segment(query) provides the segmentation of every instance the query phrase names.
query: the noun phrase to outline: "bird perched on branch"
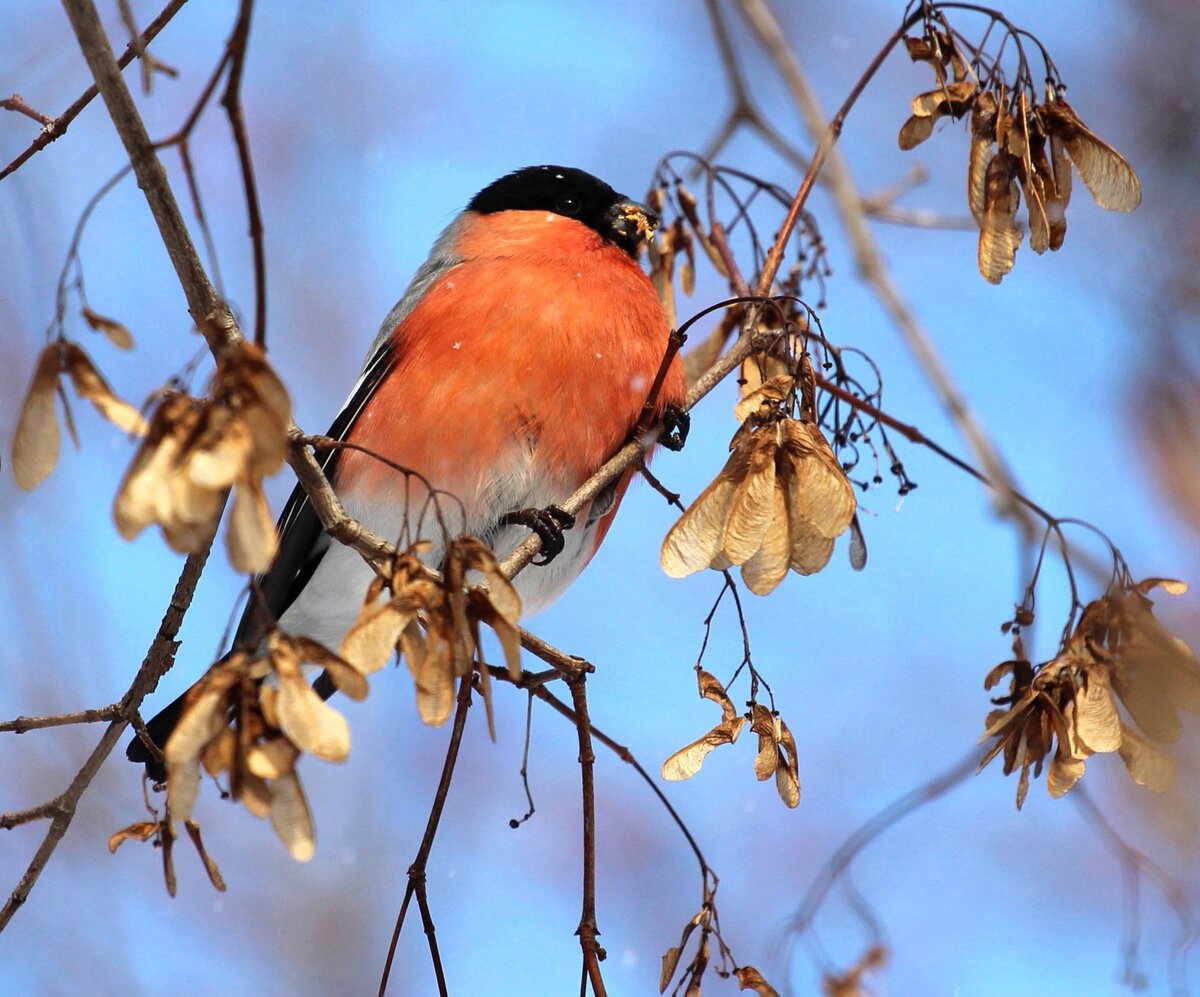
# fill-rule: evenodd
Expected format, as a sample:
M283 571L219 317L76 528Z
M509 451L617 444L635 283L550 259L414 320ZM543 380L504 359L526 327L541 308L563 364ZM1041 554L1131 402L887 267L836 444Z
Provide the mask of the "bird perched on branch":
M437 566L445 540L428 516L427 485L452 497L446 505L447 521L484 541L502 558L533 530L542 537L542 557L514 579L527 614L553 602L586 565L604 539L633 473L631 468L572 518L557 507L630 437L650 400L652 416L686 432L684 373L678 357L673 355L654 397L650 397L668 353L669 324L637 255L659 222L655 214L584 171L554 165L520 169L483 188L443 232L402 297L389 313L369 351L363 371L327 435L352 446L323 453L323 467L347 513L384 538L426 538L434 543L425 559ZM357 552L326 537L302 488L296 487L279 521L280 547L271 569L257 580L267 610L287 633L305 635L336 649L357 613L373 573ZM261 639L265 614L251 602L238 631L237 643L252 646ZM148 724L151 737L162 746L179 717L183 696ZM127 755L161 775L142 742L134 739ZM396 468L418 472L423 481Z

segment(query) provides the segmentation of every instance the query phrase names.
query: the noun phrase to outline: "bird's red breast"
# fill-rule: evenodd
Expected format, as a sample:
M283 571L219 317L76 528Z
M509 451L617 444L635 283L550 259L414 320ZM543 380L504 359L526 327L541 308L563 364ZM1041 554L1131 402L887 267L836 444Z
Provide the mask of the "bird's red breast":
M435 487L451 492L465 503L468 522L507 511L495 507L498 492L507 491L504 479L532 479L561 502L627 439L637 420L667 350L669 327L652 286L634 259L577 220L544 211L504 211L483 216L470 211L460 217L449 250L462 261L443 272L392 332L394 366L363 409L350 434L351 442L425 475ZM345 452L335 478L338 490L355 496L399 499L405 483L393 469L361 452ZM682 367L677 358L670 367L656 405L681 404L686 391ZM617 503L598 525L588 558L600 542Z

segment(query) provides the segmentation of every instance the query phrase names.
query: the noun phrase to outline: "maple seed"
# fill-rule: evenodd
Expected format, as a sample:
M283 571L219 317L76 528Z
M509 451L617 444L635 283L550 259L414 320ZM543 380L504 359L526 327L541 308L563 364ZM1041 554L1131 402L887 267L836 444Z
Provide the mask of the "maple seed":
M454 680L477 670L488 719L489 731L493 731L489 675L480 651L479 624L490 626L500 642L509 676L515 681L521 677L519 619L522 605L514 587L500 570L493 551L474 537L462 536L448 544L441 580L419 558L431 548L429 542L416 543L395 557L389 581L372 580L355 624L345 634L341 647L342 656L363 674L379 669L398 650L414 678L418 713L425 724L439 726L448 720L454 703ZM483 586L467 586L469 572L482 574Z
M350 746L349 728L343 716L323 701L305 680L301 669L306 663L324 668L337 687L356 700L367 694L366 680L358 669L316 641L275 631L268 636L264 655L235 650L211 667L186 696L178 724L162 750L167 773L167 820L190 820L199 787L201 766L212 778L228 772L230 795L257 817L268 817L277 835L297 861L307 861L315 851L315 835L311 813L295 769L303 752L339 763L347 757ZM262 684L268 674L274 678L275 685Z
M60 438L55 407L55 396L60 368L58 344L51 344L39 356L29 390L21 411L12 447L12 462L13 474L18 486L25 490L32 490L54 471L60 447Z
M101 415L125 433L141 435L147 431L146 423L138 411L115 395L88 355L76 344L63 340L57 340L47 345L39 355L29 390L22 408L12 446L12 462L14 478L21 489L31 490L48 477L56 465L60 447L60 439L54 399L57 393L67 402L59 381L60 374L66 374L78 398L91 402ZM69 407L66 411L68 429L73 433Z
M832 552L834 539L848 528L856 510L853 489L819 428L813 423L778 417L778 411L790 389L791 378L772 377L740 401L735 412L746 420L730 442L731 456L718 476L687 509L665 537L660 554L661 567L670 577L682 577L707 567L721 570L739 564L748 589L763 596L772 592L789 570L811 575L825 566Z
M1107 210L1126 212L1133 211L1141 202L1140 184L1136 174L1124 158L1090 131L1067 102L1059 97L1039 107L1040 119L1049 132L1060 139L1076 170L1099 206Z
M1102 209L1129 212L1138 206L1141 197L1139 180L1126 160L1089 130L1062 96L1062 87L1048 82L1044 103L1026 83L1010 89L998 74L985 83L985 90L950 38L933 30L920 38L904 38L911 59L930 64L939 86L911 99L911 115L900 128L900 149L910 150L930 137L938 120L946 116L961 117L970 112L971 120L967 180L967 204L980 231L977 253L978 270L985 279L997 285L1012 268L1024 231L1015 219L1023 190L1027 213L1030 247L1037 255L1062 247L1067 229L1066 211L1070 201L1072 164ZM948 78L946 67L953 66L953 81Z
M739 714L720 682L708 672L697 668L699 691L702 697L718 704L722 711L722 721L701 737L671 755L662 765L661 773L663 778L670 781L678 781L690 778L698 772L705 758L715 747L736 742L747 720Z
M209 398L198 400L176 392L164 392L153 414L148 434L126 473L114 501L114 517L119 533L130 540L152 523L159 524L170 547L182 553L196 553L208 543L220 515L226 489L234 488L233 505L226 533L226 547L234 569L248 573L266 571L275 555L277 540L274 523L262 489L263 478L280 470L286 455L290 405L285 389L266 363L261 350L249 343L242 343L219 362Z
M760 997L779 997L778 991L765 979L759 971L752 966L746 965L733 970L733 974L739 985L739 991L751 990Z
M87 323L92 329L102 332L113 345L123 350L129 350L133 348L133 338L127 327L112 319L99 314L88 307L84 307L81 314Z
M781 717L760 704L754 704L751 708L751 730L759 736L759 748L754 762L755 774L760 781L775 776L777 790L784 803L791 809L798 805L800 797L797 750L794 738Z
M665 992L675 974L682 952L696 928L701 927L701 941L695 959L685 970L692 978L686 994L699 994L698 978L708 965L707 935L711 918L710 907L706 905L699 910L688 922L683 929L679 945L670 947L662 956L659 985L659 993Z
M978 85L975 81L964 80L946 84L940 88L917 95L911 102L912 115L901 128L899 136L899 145L902 150L910 150L931 136L936 121L945 116L961 117L972 108Z
M1016 160L1011 154L1000 151L989 160L984 174L983 203L977 256L980 273L989 283L998 284L1014 265L1016 253L1023 239L1023 233L1015 218L1020 202L1020 195L1016 181Z
M861 997L868 992L863 979L868 972L881 968L887 961L887 949L877 944L870 947L856 963L844 974L827 973L822 980L822 992L825 997Z

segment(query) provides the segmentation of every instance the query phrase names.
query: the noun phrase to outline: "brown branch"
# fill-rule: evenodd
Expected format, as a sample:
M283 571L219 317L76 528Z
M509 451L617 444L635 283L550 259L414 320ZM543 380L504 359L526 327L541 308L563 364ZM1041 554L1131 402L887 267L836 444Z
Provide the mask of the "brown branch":
M721 13L718 0L705 0L714 38L732 101L732 105L703 154L701 159L712 162L742 126L751 129L775 152L802 173L808 170L810 162L797 145L787 140L762 113L751 96L726 23ZM971 218L945 215L924 209L899 209L891 203L895 196L873 195L859 196L859 208L865 214L878 220L913 227L977 231L977 226ZM819 174L816 182L824 186L837 186L832 175ZM823 126L813 131L814 138L823 130ZM693 177L701 172L698 165L693 172Z
M690 829L671 803L656 780L642 765L628 747L620 744L589 721L588 729L591 736L610 750L623 762L631 766L655 795L685 838L699 864L702 875L711 879L713 883L717 883L717 877L708 864ZM529 688L532 693L577 727L579 723L578 714L548 690L543 682L524 682L524 673L518 687ZM498 667L489 671L495 679L502 681L509 680L506 670Z
M920 12L910 15L878 52L853 87L832 119L825 125L813 131L814 137L820 136L807 171L786 217L779 236L769 251L758 285L758 293L766 296L781 262L788 237L794 227L813 184L831 153L837 155L835 148L848 114L895 45L899 42L910 24L920 19ZM757 18L751 25L757 30L774 30L769 35L773 44L782 46L784 51L788 52L781 31L763 0L739 0L748 20L753 16Z
M214 353L220 355L242 337L233 317L212 287L180 211L165 171L121 73L92 0L62 0L77 39L148 203L185 295L189 312Z
M266 347L266 273L263 225L249 144L240 97L240 93L250 28L253 0L241 0L236 23L227 46L230 69L226 87L221 102L228 116L237 152L246 205L252 250L255 292L254 342L261 347Z
M707 912L701 933L706 937L711 934L716 939L723 959L728 967L736 967L737 963L730 948L721 935L715 897L719 886L719 878L710 866L687 824L669 801L659 783L641 764L627 747L618 743L599 729L588 718L587 729L590 736L613 752L625 763L631 766L656 797L686 840L698 863L702 879L702 893L701 910ZM524 672L515 685L527 689L579 729L581 723L579 713L555 696L533 675ZM494 667L489 669L491 675L501 681L512 681L505 669ZM588 980L585 967L584 984ZM729 975L727 968L723 975Z
M786 140L762 113L753 100L733 48L733 43L721 13L718 0L705 0L705 5L711 24L721 64L732 100L732 105L701 158L712 162L741 126L749 127L759 135L775 152L788 161L800 171L805 171L810 164L796 146Z
M148 96L151 92L152 86L153 67L146 57L147 53L144 41L139 37L135 17L129 0L117 0L118 11L125 26L130 35L129 46L140 61L142 86L143 93Z
M390 577L391 562L397 552L395 546L371 531L347 514L318 462L308 448L314 440L320 442L328 438L306 436L292 424L288 431L291 442L287 459L309 499L326 533L334 539L358 551L371 568L383 577Z
M560 677L568 681L572 681L593 671L593 667L584 659L567 654L535 635L521 628L519 632L522 646L553 667Z
M0 181L17 170L35 154L66 133L69 125L100 91L94 83L63 112L56 118L49 122L29 146L0 172ZM138 38L138 45L143 48L158 35L188 0L171 0ZM137 49L132 41L117 62L122 70L136 57Z
M159 628L132 683L118 705L119 715L112 720L90 755L65 791L53 800L41 806L0 816L0 830L38 819L50 818L50 827L21 878L0 911L0 932L4 929L28 896L71 823L79 800L122 735L146 696L152 692L173 661L178 645L176 637L184 616L190 604L209 551L208 545L203 552L189 556L186 560Z
M0 109L12 111L23 115L35 121L44 126L52 126L55 120L37 111L26 104L19 94L14 94L9 98L0 101Z
M45 803L22 810L10 811L0 815L0 830L8 830L16 827L52 816L59 804L60 797Z
M87 709L71 713L48 716L28 717L22 716L10 721L0 722L0 733L10 733L22 734L31 730L77 724L85 724L112 720L121 715L122 705L118 703L95 709Z
M595 755L592 746L586 696L586 673L581 673L567 683L571 690L578 734L581 781L583 845L583 875L581 919L576 933L579 938L583 955L584 972L596 997L607 997L599 963L606 958L605 950L598 943L599 932L596 919L595 871L595 795L594 772Z
M428 906L426 891L426 869L441 817L444 810L461 745L467 714L471 704L472 675L461 678L451 735L441 775L423 837L416 856L408 871L408 883L389 946L378 992L381 997L385 994L399 939L410 902L416 896L429 944L440 997L444 997L448 993L435 938L435 930Z

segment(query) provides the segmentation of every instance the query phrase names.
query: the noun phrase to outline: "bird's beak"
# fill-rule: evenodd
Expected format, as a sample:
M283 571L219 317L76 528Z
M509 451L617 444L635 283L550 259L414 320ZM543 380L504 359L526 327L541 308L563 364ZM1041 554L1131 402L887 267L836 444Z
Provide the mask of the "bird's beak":
M613 234L613 241L630 255L636 257L642 244L649 241L660 223L658 214L641 203L628 199L622 199L612 206L607 213L607 220Z

